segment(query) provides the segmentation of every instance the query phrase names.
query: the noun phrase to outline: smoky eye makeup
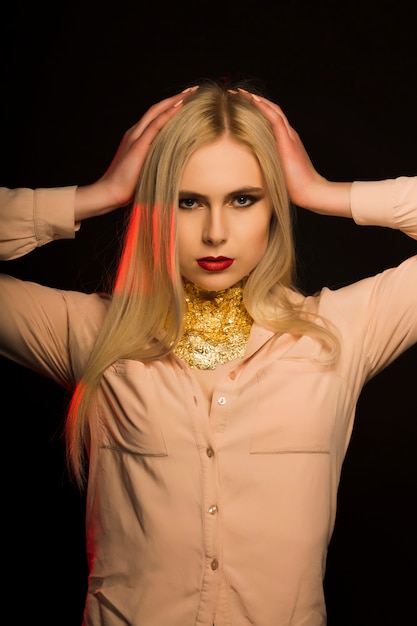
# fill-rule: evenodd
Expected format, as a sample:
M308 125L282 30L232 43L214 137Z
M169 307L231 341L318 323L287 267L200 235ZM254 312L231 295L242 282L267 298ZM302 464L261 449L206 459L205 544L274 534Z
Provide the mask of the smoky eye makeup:
M227 194L224 198L224 204L227 206L233 206L237 208L242 208L249 207L265 198L265 193L264 189L256 187L248 187L235 190ZM209 197L205 195L190 191L184 190L179 192L178 207L182 209L192 209L204 205L209 205L210 201Z
M264 194L248 194L239 194L233 197L228 203L228 205L235 206L238 208L244 208L249 207L258 202L264 198Z
M191 196L181 196L181 194L178 200L178 207L181 209L190 210L196 208L202 204L201 200Z

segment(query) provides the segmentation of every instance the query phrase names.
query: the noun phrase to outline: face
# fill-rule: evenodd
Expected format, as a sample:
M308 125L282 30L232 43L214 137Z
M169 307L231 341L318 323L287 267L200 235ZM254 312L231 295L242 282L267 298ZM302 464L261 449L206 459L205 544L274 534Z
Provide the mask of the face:
M198 286L209 291L218 291L236 284L251 272L260 261L267 246L272 207L258 162L248 148L227 137L198 149L190 158L185 168L180 183L178 224L180 269L182 276Z

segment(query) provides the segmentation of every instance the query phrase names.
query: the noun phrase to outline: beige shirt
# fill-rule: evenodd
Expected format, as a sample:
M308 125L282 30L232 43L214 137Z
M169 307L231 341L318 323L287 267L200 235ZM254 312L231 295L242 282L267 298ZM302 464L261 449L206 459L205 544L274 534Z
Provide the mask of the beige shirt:
M417 255L397 267L337 290L323 289L318 296L307 298L304 304L336 324L341 337L341 356L335 368L324 367L310 360L319 353L317 342L307 337L279 336L254 324L244 358L217 369L211 398L187 365L174 355L154 362L119 361L106 370L94 414L87 500L86 530L90 575L85 611L85 626L240 626L325 626L326 620L323 586L327 549L334 525L339 478L354 419L356 403L364 383L417 341ZM80 377L107 307L107 300L96 295L56 290L2 275L0 285L0 352L72 389ZM1 252L4 258L14 258L54 239L74 236L72 189L17 192L0 190ZM352 184L351 202L356 223L398 228L417 240L417 178L402 177L391 181Z

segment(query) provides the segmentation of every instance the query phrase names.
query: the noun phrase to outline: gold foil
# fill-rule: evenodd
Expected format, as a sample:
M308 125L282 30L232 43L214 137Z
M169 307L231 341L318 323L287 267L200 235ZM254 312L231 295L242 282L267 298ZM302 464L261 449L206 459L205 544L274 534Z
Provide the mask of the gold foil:
M215 369L217 365L226 363L237 358L241 358L244 354L253 321L243 302L243 288L239 286L213 293L203 291L193 284L186 281L184 285L186 304L183 334L175 349L175 354L191 366L200 369Z

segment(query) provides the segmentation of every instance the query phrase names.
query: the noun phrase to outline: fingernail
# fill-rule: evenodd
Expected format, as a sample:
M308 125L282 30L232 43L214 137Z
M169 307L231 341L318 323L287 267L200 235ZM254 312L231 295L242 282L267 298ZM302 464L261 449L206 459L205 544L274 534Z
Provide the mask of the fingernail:
M183 90L181 93L183 93L183 94L196 91L199 87L199 85L197 85L195 86L189 87Z
M261 100L261 98L255 94L251 94L251 96L255 101L260 102Z
M180 100L173 105L173 108L177 107L183 103L185 101L182 99Z

